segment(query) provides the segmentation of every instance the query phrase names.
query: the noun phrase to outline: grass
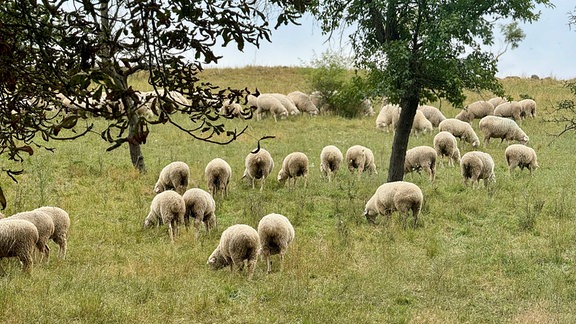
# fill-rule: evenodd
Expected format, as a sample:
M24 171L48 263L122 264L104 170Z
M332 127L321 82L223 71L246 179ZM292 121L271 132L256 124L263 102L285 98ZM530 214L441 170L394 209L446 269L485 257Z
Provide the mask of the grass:
M459 168L438 166L436 182L430 183L425 175L409 174L404 178L421 186L426 200L418 227L403 230L398 214L388 223L380 217L377 225L369 225L361 215L366 201L386 178L393 135L376 131L373 117L349 120L333 116L300 117L279 121L232 121L230 127L250 126L246 135L227 146L211 145L182 136L178 131L162 125L153 125L143 152L149 172L141 175L132 168L127 147L105 153L106 145L96 133L72 142L54 142L55 153L40 151L26 160L18 184L0 177L9 204L5 215L47 204L67 209L72 219L67 260L57 260L57 246L52 243L51 263L35 265L32 276L22 275L16 259L1 259L0 264L7 273L0 278L0 321L10 323L35 322L211 322L249 323L434 322L576 322L573 306L576 301L576 232L573 154L574 136L552 137L562 126L545 122L555 102L570 95L559 80L502 79L509 95L531 94L539 104L538 118L521 122L539 156L540 167L531 178L527 171L508 174L504 156L505 144L492 143L483 149L492 155L496 163L496 183L489 189L472 190L463 186ZM217 200L218 231L195 239L192 231L183 230L171 246L165 228L141 229L153 195L152 189L162 167L175 159L190 164L193 185L206 189L203 177L204 165L214 157L221 157L229 162L234 172L229 197ZM297 237L287 253L283 272L278 271L278 259L274 259L273 273L267 276L265 262L259 262L253 281L247 281L245 274L209 270L205 263L226 226L243 222L255 227L262 216L274 212L287 216L295 227ZM245 69L210 69L203 72L214 84L253 88L272 93L306 89L310 69L249 67ZM343 151L357 143L373 149L379 175L358 178L342 169L331 184L319 175L319 155L323 145L337 145ZM263 142L277 163L261 194L240 179L244 168L244 157L264 134L277 136ZM306 152L311 162L308 187L284 188L274 179L285 155L293 151ZM410 146L431 145L433 133L410 139ZM445 115L455 116L457 109L443 105ZM479 94L469 94L469 101L478 100ZM464 144L463 151L472 149Z

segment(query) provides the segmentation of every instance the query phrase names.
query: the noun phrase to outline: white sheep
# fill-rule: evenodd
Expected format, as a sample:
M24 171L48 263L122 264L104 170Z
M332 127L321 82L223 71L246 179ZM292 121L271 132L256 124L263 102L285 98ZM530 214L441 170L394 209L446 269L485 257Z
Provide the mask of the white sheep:
M434 137L433 142L434 147L436 151L437 155L440 159L447 157L448 159L449 166L454 166L454 163L460 163L460 151L458 147L456 137L449 132L445 131L441 131Z
M435 149L429 146L417 146L406 151L404 166L404 174L414 171L420 172L420 170L424 170L428 174L431 182L435 179L436 169L436 164L437 154Z
M524 99L517 102L520 104L521 108L521 116L523 117L525 116L533 118L536 116L536 101L532 99Z
M494 108L503 103L508 102L508 99L507 99L503 97L494 97L488 100L488 102L492 104Z
M351 173L358 172L358 175L361 175L364 171L368 171L370 175L371 174L377 174L376 165L375 165L373 152L369 148L359 145L352 145L346 152L345 156L348 168Z
M506 148L505 153L506 160L509 167L509 174L511 174L514 168L519 167L521 171L525 168L529 169L530 174L539 167L536 153L534 149L529 147L522 144L511 144Z
M471 147L477 147L480 145L480 141L477 135L472 127L469 123L453 118L449 118L439 123L439 131L448 131L457 138L459 138L467 142L473 146Z
M382 131L390 131L390 129L394 130L397 121L398 121L401 108L397 105L387 104L383 104L376 119L376 128Z
M144 228L153 226L154 225L158 226L161 224L166 224L170 240L173 244L174 238L178 233L178 226L183 223L186 210L185 202L182 196L173 190L166 190L156 195L153 199L150 206L150 210L144 221Z
M155 185L154 190L156 194L160 193L166 190L173 190L182 195L186 190L188 186L190 174L190 170L188 165L185 162L178 161L172 162L165 166L161 171L158 179Z
M220 158L214 158L206 165L205 170L205 179L207 183L207 187L211 194L215 197L218 192L221 192L223 197L227 196L229 183L232 178L232 170L230 166L224 159Z
M35 225L28 221L19 219L8 219L10 218L0 220L0 258L17 257L22 265L22 270L25 272L30 272L33 264L33 256L37 247L37 242L39 238L38 230Z
M297 115L301 113L300 111L295 104L293 100L286 95L285 94L277 93L273 93L270 95L272 95L281 102L281 103L287 111L289 115L293 115L291 116Z
M522 144L528 144L529 138L526 134L518 125L514 120L507 118L495 116L486 116L480 120L479 127L484 136L484 141L486 145L489 143L490 138L500 138L502 143L505 140L509 141L514 140L518 141Z
M515 120L521 120L522 118L522 107L518 101L509 101L511 102L506 102L499 105L494 109L494 115L500 117L506 117L511 118Z
M200 225L203 222L206 232L208 233L217 226L217 219L215 214L216 204L211 194L204 190L199 188L191 188L186 191L182 197L185 204L184 224L188 229L190 222L190 218L194 218L195 236L197 239L199 235Z
M30 222L36 226L38 233L38 239L36 245L38 249L42 255L41 260L45 257L47 262L49 258L50 249L48 245L48 242L54 233L54 223L51 217L46 213L42 211L36 210L31 211L26 211L17 213L5 219L18 219L25 220Z
M283 182L287 181L287 184L290 185L290 180L293 179L293 185L295 186L297 177L302 177L304 180L304 187L308 186L307 185L308 167L308 158L305 153L299 152L293 152L288 154L283 161L282 168L279 172L277 177L278 181Z
M471 180L473 189L475 184L477 184L479 189L479 181L482 179L486 188L489 182L495 182L494 165L494 161L490 154L479 151L472 151L466 153L462 156L460 164L462 177L465 185L468 185L468 180Z
M220 108L218 112L221 115L229 118L238 117L236 118L242 117L243 119L244 115L244 111L241 105L229 99L227 99Z
M421 133L425 133L430 132L433 130L433 125L425 116L422 111L418 110L417 110L414 117L412 125L412 131L416 136Z
M271 94L261 94L255 99L257 108L255 112L256 116L256 120L261 120L263 113L271 113L276 123L278 115L281 119L288 117L288 112L277 98ZM249 103L251 105L253 104L254 98L253 100L250 94L248 97Z
M274 162L271 155L267 150L261 148L255 153L250 152L245 159L245 166L246 168L242 177L243 178L247 178L251 181L253 190L255 187L255 181L260 179L260 191L264 190L263 189L266 178L270 175L272 171L274 166Z
M248 280L252 278L256 265L261 246L259 236L257 231L249 225L241 224L237 224L229 227L223 231L218 245L209 257L207 263L211 268L217 270L229 265L232 272L236 267L240 272L247 263Z
M343 155L339 148L333 145L328 145L323 148L320 155L320 170L322 175L328 178L328 181L331 182L332 178L336 175L342 163L343 159Z
M280 268L282 271L284 258L288 247L295 237L295 232L293 227L288 218L280 214L273 213L265 216L260 220L257 229L259 235L261 246L261 256L265 259L267 266L267 272L271 273L271 255L280 254Z
M53 234L50 238L59 246L59 250L58 257L64 260L66 255L67 249L67 243L68 233L70 226L70 219L69 215L66 211L61 208L52 206L44 206L36 209L37 210L44 212L49 215L52 219L54 226L54 230Z
M433 127L438 127L439 123L444 120L446 119L446 118L442 112L437 108L433 106L427 105L420 105L419 107L418 105L418 110L422 112L427 119L432 123Z
M470 104L462 109L454 118L470 123L475 119L479 119L486 116L494 114L494 107L489 101L477 101Z
M364 215L370 223L375 223L376 216L380 214L389 217L395 211L399 211L403 216L403 225L406 226L408 214L411 210L414 221L412 225L416 226L419 214L423 205L423 194L420 188L416 185L412 183L403 181L385 183L378 187L375 193L368 201L365 206Z
M299 111L307 113L311 115L317 115L319 112L317 107L314 103L310 96L303 92L299 91L295 91L287 94L287 95L295 104Z

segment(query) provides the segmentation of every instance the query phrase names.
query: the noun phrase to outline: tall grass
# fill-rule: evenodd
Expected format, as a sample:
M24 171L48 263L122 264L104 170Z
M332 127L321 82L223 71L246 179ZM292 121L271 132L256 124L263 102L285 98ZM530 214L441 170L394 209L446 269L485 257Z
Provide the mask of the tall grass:
M530 136L530 145L538 152L540 168L532 175L517 170L510 176L504 158L505 143L480 148L491 154L496 162L496 182L492 188L474 190L464 187L458 167L438 166L436 182L430 183L426 175L409 174L404 178L421 186L426 200L417 228L403 229L398 215L370 226L361 215L366 201L386 178L393 134L376 131L374 117L349 120L332 116L299 116L274 123L272 119L231 122L230 127L249 125L247 135L227 146L211 145L184 137L174 129L154 124L143 152L149 173L140 174L132 168L126 146L108 153L97 133L72 142L54 142L55 152L41 151L24 161L25 172L15 184L2 175L1 181L9 203L6 215L48 204L66 208L72 219L67 260L56 259L57 246L53 242L51 262L36 264L31 276L21 274L17 260L4 258L0 263L6 273L0 280L0 321L11 323L34 322L219 322L244 323L301 322L312 323L373 322L575 322L576 245L574 144L573 133L554 139L553 135L561 127L544 121L554 102L568 95L559 80L504 79L503 83L510 95L530 94L539 102L539 115L520 124ZM181 160L191 165L192 185L206 189L203 177L204 165L216 156L228 160L234 172L229 197L217 199L218 230L195 239L192 231L183 230L171 246L165 228L142 229L142 223L154 194L152 190L160 169L170 161ZM265 264L260 261L252 282L243 274L208 270L206 260L218 243L220 233L228 226L239 222L255 226L263 215L274 212L286 215L294 224L297 237L287 253L283 272L278 272L278 259L274 259L273 273L267 276ZM286 92L305 89L309 69L252 67L244 69L217 69L204 71L206 78L222 86L258 88L263 91ZM323 145L336 144L342 151L357 143L373 149L379 174L357 178L344 168L330 184L319 175L319 155ZM276 136L263 142L277 163L261 194L241 179L245 157L263 134ZM308 187L286 188L274 180L284 156L293 151L304 151L311 161ZM409 146L432 145L433 133L411 138ZM445 106L445 115L454 116L458 110ZM479 95L469 94L470 102Z

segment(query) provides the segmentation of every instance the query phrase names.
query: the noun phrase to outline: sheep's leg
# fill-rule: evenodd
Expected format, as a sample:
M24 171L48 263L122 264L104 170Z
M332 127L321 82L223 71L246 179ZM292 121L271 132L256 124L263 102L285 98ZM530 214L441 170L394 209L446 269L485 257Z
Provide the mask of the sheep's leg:
M171 242L174 243L174 235L172 225L170 222L168 223L167 224L169 237Z
M65 235L60 235L53 240L58 244L59 248L59 250L58 257L62 259L66 259L65 258L67 247L67 239Z
M266 262L267 266L267 272L268 274L271 273L271 257L268 253L265 257Z
M249 259L247 267L248 273L248 280L251 280L253 276L255 269L257 261L257 260L258 259L254 258L250 260Z
M200 231L200 226L201 220L198 218L196 218L194 223L195 235L195 236L196 241L199 237Z

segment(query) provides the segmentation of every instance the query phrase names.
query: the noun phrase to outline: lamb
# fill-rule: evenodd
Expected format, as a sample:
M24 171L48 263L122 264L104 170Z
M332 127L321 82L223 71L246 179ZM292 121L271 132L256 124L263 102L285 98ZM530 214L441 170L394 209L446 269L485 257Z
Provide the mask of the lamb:
M297 177L302 177L304 180L304 187L308 186L307 185L308 167L308 158L305 153L299 152L293 152L288 154L283 161L282 168L279 172L277 177L278 181L283 182L287 181L288 186L292 178L294 187L295 186Z
M527 116L533 118L536 116L536 101L532 99L524 99L517 102L520 104L521 108L521 116Z
M418 146L413 148L406 151L404 166L404 173L408 173L414 171L420 172L422 169L429 175L430 181L434 181L435 177L436 169L436 164L437 154L435 149L431 147L427 146Z
M316 115L320 112L317 107L312 100L310 96L300 91L295 91L287 94L288 98L290 98L294 103L299 111L307 113L311 115Z
M185 162L177 161L176 162L172 162L167 165L161 170L157 183L155 184L154 191L157 194L167 190L173 190L182 195L186 190L188 186L190 174L190 170L188 165Z
M257 229L261 245L261 255L266 260L267 268L267 273L271 273L271 255L280 254L280 268L282 271L284 258L288 247L295 237L295 232L293 227L288 218L280 214L272 213L263 217L259 222Z
M461 172L465 185L468 185L468 180L471 179L473 189L475 184L477 184L479 189L479 181L483 180L485 187L488 187L488 182L495 182L494 165L493 157L487 153L479 151L471 151L463 155L460 162Z
M169 237L171 242L174 243L174 238L178 233L178 226L183 223L186 210L186 206L183 197L173 190L166 190L156 195L153 199L150 206L150 210L143 224L144 228L150 227L153 225L167 224Z
M323 148L320 155L320 170L322 175L328 178L328 181L331 182L332 178L336 175L342 163L343 159L343 155L341 151L336 146L332 145L328 145Z
M190 218L194 218L195 236L197 239L199 235L200 224L203 223L207 233L217 226L217 219L215 214L216 204L211 194L204 190L199 188L191 188L186 191L183 196L185 207L184 223L187 229L190 223Z
M525 168L529 169L530 174L539 167L537 160L537 156L535 150L527 146L520 144L511 144L506 148L505 153L506 160L509 167L509 174L511 174L513 169L519 167L521 171Z
M281 102L281 103L287 111L289 115L296 115L300 114L300 111L295 104L293 100L288 97L287 95L279 93L274 93L270 94L272 95Z
M499 105L494 109L494 114L495 116L504 117L509 117L515 120L521 120L522 118L522 107L518 101L509 101L511 102L506 102Z
M48 242L54 234L55 227L52 218L47 213L38 210L29 211L21 212L15 214L5 219L17 219L29 221L31 223L37 228L38 235L38 239L35 244L42 255L41 260L45 257L47 262L49 259L50 247L49 249Z
M17 257L22 265L22 271L29 273L32 267L34 250L38 246L37 243L39 236L36 226L27 220L17 219L11 219L9 218L0 220L0 258Z
M508 102L508 100L506 98L502 97L494 97L490 99L487 101L493 105L493 107L497 107L499 105L503 103Z
M460 163L460 151L457 145L456 137L449 132L445 131L441 131L434 137L433 141L437 156L441 158L447 157L449 161L449 166L454 166L454 163Z
M222 193L222 197L227 196L229 183L232 176L232 170L230 166L224 159L220 158L215 158L208 163L205 168L205 177L209 191L214 196L220 192Z
M217 270L229 265L232 272L236 266L238 271L242 270L247 262L248 279L252 279L256 265L261 246L259 236L257 231L249 225L241 224L237 224L229 227L223 231L218 245L209 257L207 263L212 269Z
M395 130L395 125L399 117L400 112L401 108L397 105L384 104L381 109L376 119L376 128L382 131L389 131L390 129Z
M414 220L413 225L415 227L423 205L423 194L420 188L416 185L412 183L403 181L385 183L378 187L374 195L368 201L365 206L364 215L370 223L375 223L376 216L380 214L385 216L389 219L392 212L399 211L403 215L403 224L406 228L406 222L409 212L412 211L412 215Z
M253 190L255 187L255 180L260 180L260 191L262 191L264 186L265 180L270 174L274 166L274 162L271 155L267 150L261 148L255 153L250 153L246 156L245 161L245 170L242 178L247 178L251 181Z
M494 106L490 103L486 101L477 101L470 104L462 109L454 118L467 122L471 123L470 122L475 119L479 119L486 116L494 114Z
M369 148L359 145L354 145L347 150L345 155L349 171L353 173L357 170L359 176L366 170L371 174L377 174L376 166L374 162L374 157L373 153Z
M433 130L433 125L424 115L421 111L417 110L414 117L412 125L412 132L416 135L420 134L421 133L425 133Z
M427 105L422 105L418 107L418 108L431 123L432 123L433 127L438 127L439 123L444 120L446 119L446 118L442 112L437 108L433 106Z
M484 135L484 141L486 145L489 143L490 138L500 138L502 143L505 140L509 141L514 140L518 141L522 144L526 145L530 139L526 134L518 125L515 121L507 118L495 116L488 116L481 119L479 123L479 127Z
M478 147L480 143L479 139L471 125L469 123L453 118L449 118L439 123L439 131L448 131L457 138L459 138L469 143L474 147Z
M35 209L45 213L49 215L52 219L54 226L54 230L53 234L50 238L59 246L59 250L58 257L65 260L67 249L67 242L68 232L70 225L70 218L68 213L64 210L58 207L49 206L45 206Z
M262 113L270 112L277 123L277 116L280 116L281 119L288 117L288 112L277 98L271 94L261 94L253 100L252 95L248 95L248 101L250 105L253 105L255 99L257 108L255 112L257 120L261 120Z

